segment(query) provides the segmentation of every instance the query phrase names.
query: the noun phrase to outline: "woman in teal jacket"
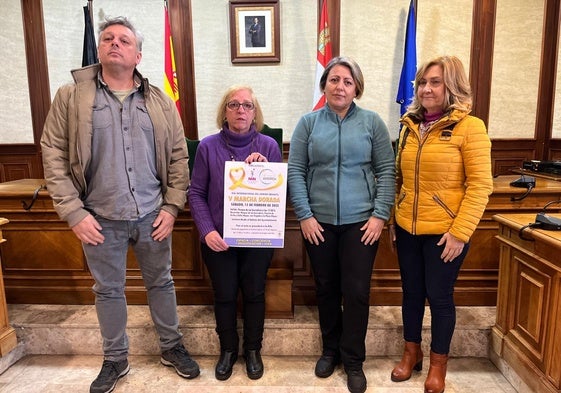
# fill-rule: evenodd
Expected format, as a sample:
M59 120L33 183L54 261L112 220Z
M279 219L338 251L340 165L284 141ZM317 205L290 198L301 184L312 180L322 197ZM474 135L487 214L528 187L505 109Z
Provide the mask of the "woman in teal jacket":
M351 392L365 392L367 383L362 368L365 357L365 341L369 312L370 281L379 238L394 201L395 178L394 155L387 127L376 113L360 108L353 102L363 94L364 82L361 70L354 60L344 57L335 57L327 66L320 80L320 86L326 97L325 107L302 116L295 129L291 140L288 164L288 183L291 200L299 221L314 275L323 347L322 355L316 364L315 373L318 377L329 377L341 360L347 374L347 386Z

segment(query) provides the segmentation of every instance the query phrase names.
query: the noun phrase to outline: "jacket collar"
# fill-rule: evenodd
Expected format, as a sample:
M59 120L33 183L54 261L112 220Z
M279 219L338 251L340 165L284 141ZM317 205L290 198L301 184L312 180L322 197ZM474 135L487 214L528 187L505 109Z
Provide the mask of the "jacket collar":
M87 81L95 80L97 87L99 88L105 85L101 77L101 64L97 63L92 65L72 70L71 73L76 84ZM133 77L136 85L138 86L138 90L145 95L149 93L149 83L148 79L143 77L141 73L135 68Z
M460 121L467 116L468 116L469 112L460 111L460 110L455 109L450 112L442 116L432 127L436 126L440 128L445 128L450 125L456 123ZM402 118L400 122L404 125L409 127L412 129L417 129L419 125L419 121L410 116L405 116L407 117Z
M337 113L330 108L328 104L329 103L326 103L323 108L330 116L334 116L335 118L339 118L338 117ZM353 100L350 105L345 117L346 118L348 118L355 110L356 106L357 106L355 102Z

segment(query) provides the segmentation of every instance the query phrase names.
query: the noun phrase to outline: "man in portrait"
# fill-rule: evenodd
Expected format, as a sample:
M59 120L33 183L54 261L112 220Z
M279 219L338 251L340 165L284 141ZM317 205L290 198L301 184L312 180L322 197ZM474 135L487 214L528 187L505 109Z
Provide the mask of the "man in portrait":
M263 34L263 27L258 17L253 17L253 21L250 26L248 32L251 38L251 47L264 47L265 45Z

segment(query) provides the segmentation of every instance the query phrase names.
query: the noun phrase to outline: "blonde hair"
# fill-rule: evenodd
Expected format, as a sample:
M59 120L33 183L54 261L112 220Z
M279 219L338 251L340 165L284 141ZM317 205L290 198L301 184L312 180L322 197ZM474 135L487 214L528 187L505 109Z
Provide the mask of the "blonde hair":
M251 96L251 99L255 107L254 109L255 113L254 121L257 131L261 131L264 125L263 113L259 103L251 87L246 85L233 85L227 89L222 98L218 106L216 120L216 124L220 130L226 122L226 105L230 100L233 95L239 91L245 90L249 92Z
M428 69L433 66L438 66L442 69L443 75L443 80L445 87L444 112L447 113L455 109L464 112L470 112L472 107L472 97L470 84L461 61L455 56L440 56L426 62L418 69L415 78L414 95L412 103L408 106L406 115L410 115L418 119L423 119L425 110L420 103L418 95L418 89L420 81L423 77Z

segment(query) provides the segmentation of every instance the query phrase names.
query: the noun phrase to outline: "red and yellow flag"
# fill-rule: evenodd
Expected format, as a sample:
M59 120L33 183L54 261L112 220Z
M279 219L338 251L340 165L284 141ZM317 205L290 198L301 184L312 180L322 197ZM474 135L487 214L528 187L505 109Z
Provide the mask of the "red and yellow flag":
M165 58L164 63L165 63L164 88L165 92L173 99L176 104L178 111L180 112L179 92L178 90L177 77L171 32L167 5L167 1L164 2L165 18L164 54Z
M324 106L325 102L325 97L320 88L320 80L325 68L332 57L332 52L330 36L327 6L327 0L323 0L319 26L318 29L318 39L317 62L315 84L314 89L313 110L317 110Z

